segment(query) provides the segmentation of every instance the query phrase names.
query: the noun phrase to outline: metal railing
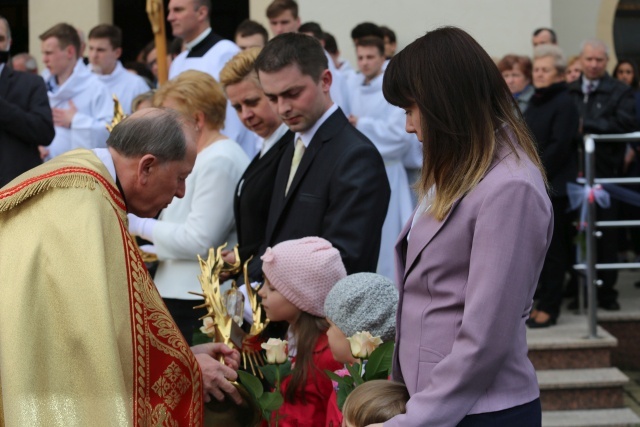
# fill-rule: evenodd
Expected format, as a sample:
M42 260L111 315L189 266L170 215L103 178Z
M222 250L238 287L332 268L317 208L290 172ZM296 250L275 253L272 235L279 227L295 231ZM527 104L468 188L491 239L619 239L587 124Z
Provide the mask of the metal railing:
M588 338L594 339L598 338L597 331L597 313L596 286L603 283L597 279L596 271L601 270L640 268L640 263L619 263L597 264L597 252L596 247L597 239L603 234L596 229L601 228L630 227L640 227L640 221L596 221L596 201L589 197L587 210L586 231L586 258L584 263L575 265L574 270L586 270L587 305L588 323ZM598 184L631 184L640 183L640 178L595 178L595 141L601 142L624 143L640 141L640 131L626 134L608 135L602 135L588 134L584 136L585 178L577 181L591 187ZM579 307L582 308L581 293L579 291Z

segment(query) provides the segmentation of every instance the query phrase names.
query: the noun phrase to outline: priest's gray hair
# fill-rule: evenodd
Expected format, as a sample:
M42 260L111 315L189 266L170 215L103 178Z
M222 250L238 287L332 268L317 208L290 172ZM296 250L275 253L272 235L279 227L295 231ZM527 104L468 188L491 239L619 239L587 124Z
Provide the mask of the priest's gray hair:
M151 153L161 161L180 161L185 158L187 141L185 131L194 124L188 122L185 116L173 110L161 108L144 109L125 119L114 127L107 141L107 146L112 148L124 157L133 158L140 157Z

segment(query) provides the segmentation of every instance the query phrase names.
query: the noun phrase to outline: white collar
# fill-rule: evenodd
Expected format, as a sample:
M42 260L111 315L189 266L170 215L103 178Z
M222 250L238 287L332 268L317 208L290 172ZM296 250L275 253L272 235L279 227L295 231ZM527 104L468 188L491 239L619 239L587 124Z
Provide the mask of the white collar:
M263 157L282 137L289 129L284 123L280 123L282 124L268 137L263 140L261 147L260 153L260 157Z
M126 72L126 71L120 61L118 60L111 74L96 74L99 78L102 81L106 83L113 81L111 80L116 80L121 74L122 72Z
M1 74L5 66L5 65L4 63L0 63L0 74Z
M116 172L115 167L112 156L108 148L96 148L91 150L105 166L109 172L114 182L116 182Z
M212 30L211 27L209 27L206 29L196 37L196 38L189 42L185 42L185 46L188 51L190 50L198 44L203 40L210 34Z
M303 133L296 132L294 139L294 143L299 138L301 139L305 147L308 148L315 134L319 128L338 108L337 104L333 103L332 104L310 129Z

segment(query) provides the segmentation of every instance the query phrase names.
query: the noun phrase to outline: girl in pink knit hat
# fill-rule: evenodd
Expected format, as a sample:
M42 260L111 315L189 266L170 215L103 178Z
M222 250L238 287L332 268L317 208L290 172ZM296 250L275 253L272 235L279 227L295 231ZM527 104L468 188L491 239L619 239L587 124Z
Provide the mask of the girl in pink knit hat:
M301 239L282 242L272 248L268 248L262 258L265 283L259 292L267 317L272 321L285 321L289 323L288 339L289 343L289 355L294 365L293 373L284 379L281 388L285 401L278 413L280 426L284 427L301 425L325 427L327 403L333 389L331 381L324 372L325 368L332 371L343 367L340 363L335 361L329 348L326 333L329 326L324 316L324 303L327 295L335 283L347 275L338 250L333 247L330 242L318 237L307 237Z

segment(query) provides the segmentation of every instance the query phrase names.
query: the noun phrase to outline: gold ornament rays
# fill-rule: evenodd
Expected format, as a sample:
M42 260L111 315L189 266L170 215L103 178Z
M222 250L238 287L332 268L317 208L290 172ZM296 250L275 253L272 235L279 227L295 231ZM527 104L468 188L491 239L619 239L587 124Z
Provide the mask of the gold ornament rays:
M203 293L190 292L204 298L204 303L193 308L205 308L208 312L200 320L210 317L213 321L215 331L214 336L216 342L221 342L242 352L243 368L251 367L252 374L262 376L262 372L255 367L264 364L260 355L261 348L258 338L269 322L269 320L262 321L262 307L258 300L256 291L250 286L247 267L251 258L242 265L240 259L237 244L233 249L236 261L232 265L223 260L222 252L227 243L215 249L209 248L208 259L204 260L198 255L201 269L200 281ZM244 304L237 306L236 310L227 303L231 299L240 298L241 294L236 285L236 281L232 281L231 288L223 295L220 286L220 274L224 272L234 276L243 270L248 299L252 314L252 323L249 333L244 332L234 318L242 319Z

